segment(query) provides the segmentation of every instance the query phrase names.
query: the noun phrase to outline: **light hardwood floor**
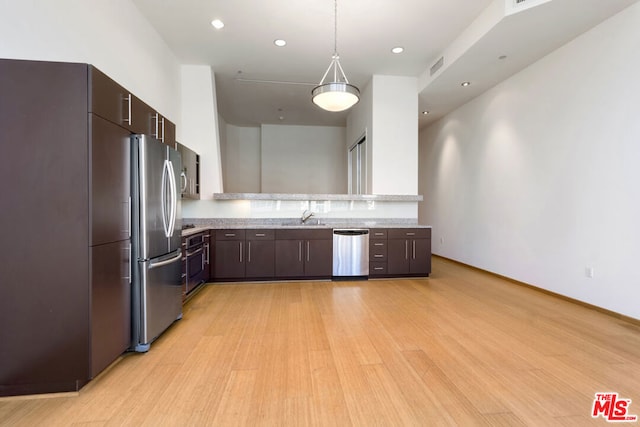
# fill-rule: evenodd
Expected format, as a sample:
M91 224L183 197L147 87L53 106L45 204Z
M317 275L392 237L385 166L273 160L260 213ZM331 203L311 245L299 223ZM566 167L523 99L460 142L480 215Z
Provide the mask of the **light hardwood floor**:
M590 418L595 392L612 391L632 400L629 413L640 414L640 326L436 257L433 261L433 273L430 279L209 285L185 306L183 319L172 326L145 354L128 354L78 393L43 399L0 400L0 426L59 426L77 425L106 426L237 426L241 425L290 426L320 425L335 426L391 426L484 425L579 426L608 424L601 418Z

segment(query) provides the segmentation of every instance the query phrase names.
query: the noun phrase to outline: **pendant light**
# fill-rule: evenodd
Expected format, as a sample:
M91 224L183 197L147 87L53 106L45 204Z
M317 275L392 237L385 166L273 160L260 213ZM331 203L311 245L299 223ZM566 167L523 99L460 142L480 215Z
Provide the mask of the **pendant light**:
M334 53L330 64L327 70L324 74L319 84L312 91L312 102L325 110L333 112L343 111L349 109L359 101L360 93L357 87L349 83L340 64L337 48L337 0L334 0ZM333 81L325 83L325 80L332 70Z

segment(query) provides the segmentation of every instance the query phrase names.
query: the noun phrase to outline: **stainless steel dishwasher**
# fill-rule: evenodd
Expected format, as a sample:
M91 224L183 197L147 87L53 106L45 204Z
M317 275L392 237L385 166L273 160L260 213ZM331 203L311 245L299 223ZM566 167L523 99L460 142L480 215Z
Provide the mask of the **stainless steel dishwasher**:
M369 229L333 229L333 269L332 276L334 280L346 279L350 280L357 279L367 279L369 274Z

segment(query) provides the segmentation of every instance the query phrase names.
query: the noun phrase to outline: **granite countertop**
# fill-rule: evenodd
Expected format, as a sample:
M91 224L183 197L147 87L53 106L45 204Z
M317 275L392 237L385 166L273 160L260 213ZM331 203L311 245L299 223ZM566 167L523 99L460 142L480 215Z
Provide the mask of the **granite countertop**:
M246 221L213 221L209 224L202 223L207 220L193 220L195 227L182 230L182 236L187 236L211 229L345 229L362 228L366 229L379 228L433 228L431 226L402 222L393 222L365 221L363 220L343 222L323 222L322 218L318 224L318 219L307 224L302 224L286 219L280 220L272 220L262 223L259 221L252 222ZM188 219L185 223L190 223Z

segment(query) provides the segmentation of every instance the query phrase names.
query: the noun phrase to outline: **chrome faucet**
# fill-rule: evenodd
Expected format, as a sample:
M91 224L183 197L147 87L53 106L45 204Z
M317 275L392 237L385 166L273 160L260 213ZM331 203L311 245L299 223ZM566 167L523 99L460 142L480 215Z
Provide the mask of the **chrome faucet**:
M304 211L301 217L301 222L304 224L307 220L313 216L314 216L314 213L308 209Z

